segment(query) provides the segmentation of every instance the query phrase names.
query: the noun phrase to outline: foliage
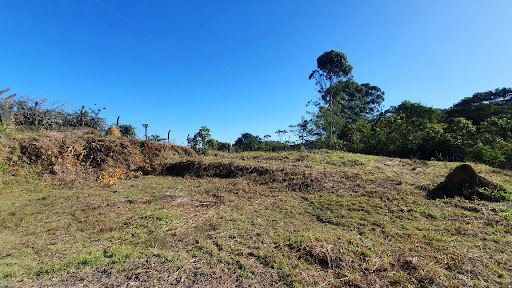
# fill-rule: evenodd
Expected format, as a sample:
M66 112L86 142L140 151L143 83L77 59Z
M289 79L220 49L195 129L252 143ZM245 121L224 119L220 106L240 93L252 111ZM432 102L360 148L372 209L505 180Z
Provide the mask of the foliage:
M479 198L489 201L495 202L512 201L512 195L506 192L505 192L498 190L486 188L483 188L478 190Z
M511 120L512 114L512 88L498 88L493 91L480 92L476 93L471 97L466 97L447 110L446 113L449 118L464 117L470 120L477 125L489 118L498 116L505 117Z
M253 135L249 133L244 133L235 141L234 146L237 151L252 151L258 150L260 149L256 149L261 145L262 139L258 136Z
M51 104L48 108L46 105L46 100L37 100L28 98L24 98L14 102L16 125L30 127L36 127L47 130L52 130L65 127L67 122L68 123L72 121L65 118L71 118L70 114L65 112L60 105Z
M200 153L206 154L210 151L213 150L229 152L231 146L229 143L221 142L211 137L210 129L206 126L202 126L192 137L188 136L187 138L188 146Z
M256 135L249 133L243 133L235 142L233 146L234 150L238 152L251 151L269 151L273 152L284 151L291 151L304 149L304 147L311 144L311 142L305 139L305 141L298 144L295 144L287 140L285 141L274 141L270 140L270 135L265 135L264 139ZM278 130L278 132L286 131L287 134L289 132L285 130Z
M366 83L360 84L353 80L352 72L352 67L348 62L344 53L332 50L324 53L317 60L317 69L311 73L309 79L314 79L320 98L312 103L318 108L318 111L311 113L312 119L301 123L302 128L298 131L309 131L311 136L316 136L317 142L328 148L339 149L344 146L344 140L348 135L348 127L351 125L361 121L369 121L375 113L379 111L381 105L384 99L384 93L379 87ZM310 130L306 128L309 123L313 124L316 129Z
M290 128L292 133L295 133L296 136L299 141L299 143L304 144L308 141L312 140L312 136L314 133L315 128L313 126L313 121L302 117L301 122L295 125L289 125L289 129Z
M331 50L325 52L317 58L317 69L313 70L309 76L309 80L314 79L319 93L329 102L331 94L330 93L329 88L338 81L351 78L352 66L348 62L346 55L340 51Z
M374 122L374 132L371 137L373 146L370 148L374 153L388 156L409 157L413 157L425 159L436 158L440 155L447 153L446 142L448 141L444 132L445 125L440 122L442 115L442 110L424 106L418 103L412 103L408 101L404 101L399 106L393 106L380 115ZM440 146L444 150L439 150Z
M468 150L468 154L466 160L476 162L483 163L496 166L504 162L505 161L504 157L500 153L500 152L496 150L489 146L480 143L475 146L469 149Z
M155 135L150 135L148 138L149 141L158 142L162 142L166 141L166 138L164 138L159 135L153 134Z
M107 108L93 108L85 109L85 106L70 113L65 111L61 105L55 104L48 105L46 99L41 100L37 99L33 99L26 97L22 98L12 102L12 108L16 126L35 127L47 130L54 130L66 127L86 127L103 130L106 126L106 120L98 115Z
M129 124L121 124L123 125L119 125L119 130L122 136L128 138L133 139L137 138L136 137L135 127Z
M69 114L64 119L63 125L69 127L88 127L96 129L105 129L106 125L106 120L98 115L107 108L103 107L104 108L90 108L87 111L83 105L81 110L76 110Z
M360 84L353 80L352 67L348 62L345 53L333 50L324 52L317 60L317 69L311 73L309 79L314 80L320 97L313 103L318 110L309 113L310 119L303 118L299 124L290 126L300 142L312 148L323 148L344 150L353 152L407 158L432 159L462 161L466 160L484 163L495 166L512 168L512 88L498 88L493 91L479 92L463 99L448 109L444 110L425 106L419 103L404 101L397 106L393 106L379 114L385 93L378 87L366 83ZM257 149L258 145L249 145L241 141L244 151Z
M215 139L211 138L206 141L206 150L214 150L218 151L229 152L231 147L231 146L229 143L225 142L221 142Z
M199 131L194 134L193 137L188 136L187 139L188 146L195 150L199 152L206 152L208 147L207 146L207 141L211 139L210 129L206 126L202 126L199 130Z

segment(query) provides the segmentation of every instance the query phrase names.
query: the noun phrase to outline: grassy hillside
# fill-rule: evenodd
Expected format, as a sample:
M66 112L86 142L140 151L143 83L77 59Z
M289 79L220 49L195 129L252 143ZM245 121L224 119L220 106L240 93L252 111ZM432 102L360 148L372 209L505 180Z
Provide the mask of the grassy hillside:
M184 148L162 144L156 145L116 139L54 135L25 135L0 138L0 283L16 287L50 286L55 287L80 286L180 286L365 287L385 286L438 287L506 287L512 284L512 206L511 202L495 203L460 199L426 200L426 193L445 177L458 163L416 161L327 151L198 155ZM512 172L475 164L478 173L512 191ZM90 147L104 147L92 153Z

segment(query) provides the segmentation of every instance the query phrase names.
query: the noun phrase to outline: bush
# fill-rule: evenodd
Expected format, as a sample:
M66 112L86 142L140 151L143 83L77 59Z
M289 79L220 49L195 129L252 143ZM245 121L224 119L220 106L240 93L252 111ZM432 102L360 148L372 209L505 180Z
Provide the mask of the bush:
M136 138L135 127L129 124L122 124L124 125L119 125L119 131L123 137L134 139Z
M466 160L469 161L487 164L489 165L496 166L506 161L499 151L495 150L491 147L480 143L473 147L468 150Z
M88 127L101 130L105 129L106 124L106 120L98 115L106 108L100 108L85 110L85 107L78 109L71 113L65 111L61 106L53 104L48 106L45 99L41 100L32 99L25 97L25 98L12 102L12 108L14 115L15 125L20 126L25 126L39 127L43 129L50 130L58 129L64 127L80 127L78 126Z

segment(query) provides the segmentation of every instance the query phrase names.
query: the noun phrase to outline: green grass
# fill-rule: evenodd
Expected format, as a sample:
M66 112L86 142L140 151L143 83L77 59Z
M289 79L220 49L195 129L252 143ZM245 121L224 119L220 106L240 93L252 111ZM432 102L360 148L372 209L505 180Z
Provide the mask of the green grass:
M510 202L496 203L458 199L426 200L424 188L440 182L457 163L417 161L327 151L263 153L259 152L204 157L203 161L222 161L251 166L264 166L275 171L293 171L277 180L259 179L256 175L232 179L150 176L120 181L108 187L86 182L67 187L54 184L30 167L6 168L0 176L0 283L27 286L123 286L127 283L149 286L237 286L343 287L408 286L429 287L433 285L443 286L504 287L512 282L512 231L512 206ZM512 190L512 172L482 166L476 168L480 174ZM293 182L313 183L309 186L289 184Z

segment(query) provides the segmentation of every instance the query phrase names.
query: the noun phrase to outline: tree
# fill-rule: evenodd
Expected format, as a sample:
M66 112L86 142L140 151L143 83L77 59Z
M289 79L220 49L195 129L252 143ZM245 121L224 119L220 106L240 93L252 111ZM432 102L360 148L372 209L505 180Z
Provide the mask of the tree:
M352 67L348 62L346 55L343 52L332 50L325 52L317 58L317 69L310 74L309 79L314 79L320 96L318 100L313 102L318 109L317 112L312 113L312 118L306 126L313 124L317 129L307 129L311 136L316 136L327 148L342 148L344 139L348 133L347 128L359 121L367 121L379 111L384 99L384 93L379 87L371 85L367 83L360 84L353 80L352 71Z
M133 139L137 138L136 137L135 127L129 124L121 124L123 125L119 125L119 131L122 136L125 137Z
M317 69L313 70L309 76L309 80L314 79L319 93L322 99L327 105L327 110L331 110L333 106L333 92L330 88L338 81L346 79L351 79L352 66L348 62L346 55L340 51L331 50L325 52L317 58ZM329 135L333 135L334 125L332 122L329 126Z
M255 151L260 145L262 141L260 137L258 136L253 135L249 133L244 133L235 141L234 146L240 151Z
M512 120L512 88L498 88L493 91L480 92L476 93L471 97L467 97L461 100L446 111L448 118L452 118L463 117L469 120L471 120L474 125L479 125L487 119L493 117L503 117Z
M334 108L338 110L338 116L342 117L347 124L351 124L361 120L368 120L368 118L378 111L384 99L384 92L379 87L370 85L369 83L360 84L350 79L348 80L340 80L328 89L332 99L330 99L333 103Z
M333 145L338 140L344 140L347 136L349 126L361 121L367 122L379 111L384 99L384 93L378 86L373 86L368 83L359 84L351 79L346 80L340 80L326 90L328 91L321 96L322 102L317 102L318 112L313 115L316 121L314 122L320 130L322 130L327 137L327 141ZM325 95L330 95L330 98L326 98ZM334 145L339 147L339 144Z
M325 52L317 58L317 68L310 73L309 80L314 79L319 93L329 104L328 108L332 107L332 98L329 89L331 87L340 80L352 78L351 71L352 73L352 66L348 62L346 55L340 51L331 50Z
M391 107L383 113L375 120L374 127L374 135L371 137L373 153L389 156L400 157L415 157L425 159L449 154L449 137L443 132L447 124L442 123L443 114L442 110L425 106L419 103L414 103L407 101L403 101L400 105Z
M199 130L199 131L194 134L193 137L188 136L187 138L188 146L197 151L199 151L206 152L207 148L207 143L211 138L210 130L207 126L202 126Z
M279 140L280 142L284 142L282 140L283 135L285 135L289 132L287 130L283 129L278 129L278 130L274 132L277 134L278 134Z
M291 125L289 126L292 132L294 132L299 140L300 144L304 144L306 140L308 140L309 136L313 134L312 127L311 129L312 121L307 119L306 120L303 116L300 122L295 125Z

